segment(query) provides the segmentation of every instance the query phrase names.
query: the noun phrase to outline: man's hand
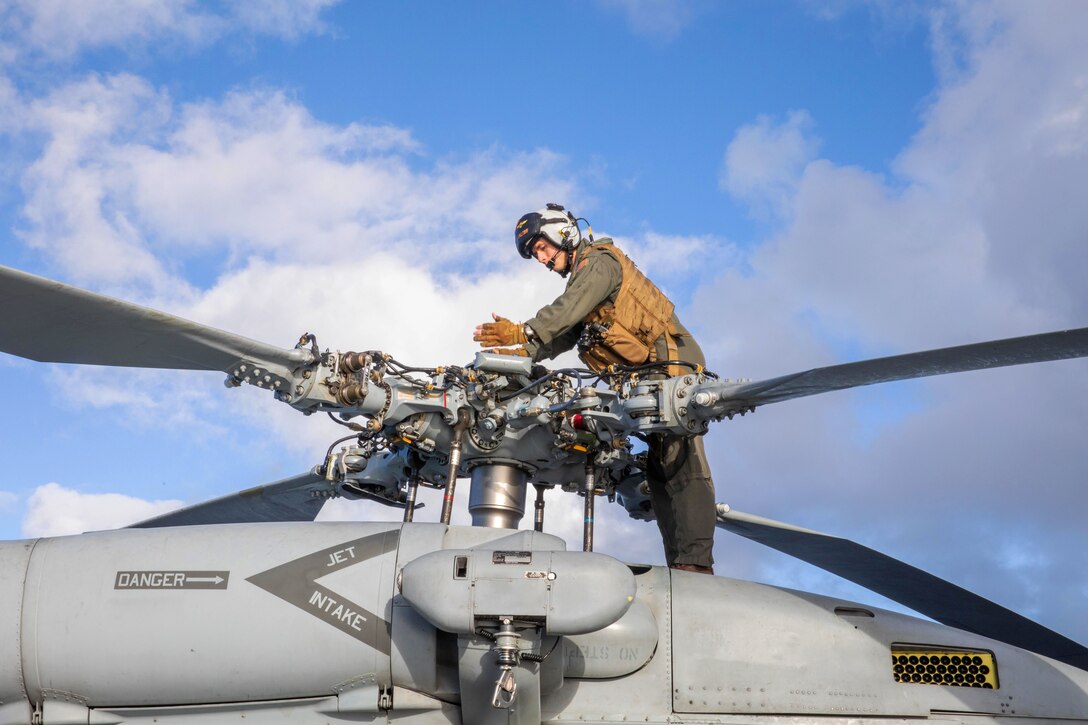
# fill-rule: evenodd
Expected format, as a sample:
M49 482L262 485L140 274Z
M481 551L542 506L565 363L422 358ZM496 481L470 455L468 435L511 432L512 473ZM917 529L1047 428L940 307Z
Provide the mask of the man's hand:
M484 352L506 355L514 355L518 356L529 357L529 352L524 347L507 348L493 348L484 350Z
M494 322L484 323L476 327L473 340L479 342L482 347L491 347L521 345L528 341L522 325L492 313Z

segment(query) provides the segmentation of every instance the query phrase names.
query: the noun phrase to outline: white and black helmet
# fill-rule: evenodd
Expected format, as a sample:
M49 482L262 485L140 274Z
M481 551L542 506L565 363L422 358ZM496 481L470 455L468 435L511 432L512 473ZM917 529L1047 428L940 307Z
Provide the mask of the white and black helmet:
M550 203L543 209L525 214L518 220L515 230L515 241L518 252L524 258L529 259L533 257L532 247L538 238L543 238L561 251L571 251L581 238L581 234L575 216L558 204Z

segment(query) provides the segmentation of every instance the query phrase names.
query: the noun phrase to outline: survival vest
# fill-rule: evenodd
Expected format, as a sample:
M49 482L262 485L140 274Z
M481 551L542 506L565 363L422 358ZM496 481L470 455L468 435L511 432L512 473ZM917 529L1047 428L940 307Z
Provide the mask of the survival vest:
M614 303L606 300L592 310L583 320L583 332L578 344L579 356L585 364L596 372L613 365L637 365L657 360L655 342L664 334L670 357L676 357L676 344L670 333L670 324L675 306L636 266L626 255L612 244L602 244L587 247L585 255L609 254L619 263L622 275L620 287Z

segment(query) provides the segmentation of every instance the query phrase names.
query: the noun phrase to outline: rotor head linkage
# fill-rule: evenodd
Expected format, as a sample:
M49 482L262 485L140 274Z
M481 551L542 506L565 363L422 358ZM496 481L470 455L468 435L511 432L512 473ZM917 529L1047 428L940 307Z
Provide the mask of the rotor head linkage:
M413 471L413 475L409 479L407 485L403 522L410 523L413 521L419 483L419 475Z
M534 506L535 511L534 520L534 531L543 532L544 528L545 498L545 490L549 487L537 484L533 484L536 490L536 496Z

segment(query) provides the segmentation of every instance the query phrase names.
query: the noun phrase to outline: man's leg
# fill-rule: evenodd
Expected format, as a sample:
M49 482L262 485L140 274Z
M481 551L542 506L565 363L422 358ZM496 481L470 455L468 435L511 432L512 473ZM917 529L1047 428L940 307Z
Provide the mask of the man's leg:
M668 479L664 474L661 460L664 452L661 436L653 435L648 438L647 473L651 501L662 540L667 564L672 566L678 555L676 536L676 523L671 500L667 490Z
M686 565L710 569L714 566L712 551L716 517L715 513L714 488L701 437L688 437L653 435L648 437L647 475L653 506L664 544L667 563L671 566Z

